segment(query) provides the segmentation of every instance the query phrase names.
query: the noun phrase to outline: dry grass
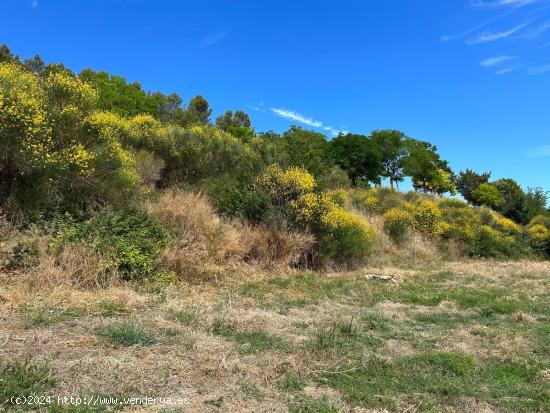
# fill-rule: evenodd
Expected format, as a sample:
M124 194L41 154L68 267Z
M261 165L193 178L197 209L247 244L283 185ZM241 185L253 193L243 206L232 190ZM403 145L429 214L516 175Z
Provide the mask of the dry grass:
M108 259L103 257L98 251L93 244L67 244L63 245L58 253L54 254L45 254L40 257L37 265L29 270L26 274L29 278L30 285L35 288L46 289L57 287L90 288L103 288L119 281L119 278Z
M183 410L190 412L234 411L238 412L288 411L288 404L303 397L318 400L324 397L342 412L383 411L403 411L409 406L417 406L424 393L391 393L396 407L356 407L338 390L318 379L326 371L342 371L342 379L347 373L346 361L357 356L366 364L380 362L388 365L432 351L456 352L473 356L480 365L491 359L521 363L522 357L532 357L531 349L536 343L527 333L540 325L541 318L524 310L482 319L477 310L461 308L457 301L445 300L433 306L410 302L407 285L418 282L421 291L437 294L438 288L447 289L455 282L470 283L473 290L485 287L487 278L471 279L470 274L481 275L480 271L493 271L491 281L507 287L510 280L519 279L528 290L545 280L540 273L536 277L518 272L520 267L535 271L539 264L517 264L495 268L491 262L449 264L462 268L465 275L439 281L436 285L422 283L442 270L371 268L368 273L390 273L400 275L397 284L365 279L363 272L307 275L293 273L275 278L258 271L241 272L209 281L134 288L124 284L104 289L76 290L67 283L56 289L29 288L25 279L0 279L0 359L23 359L28 357L48 363L52 373L58 380L49 392L53 394L108 394L189 397L192 403ZM157 342L146 346L120 347L100 337L96 330L125 319L134 320L153 334ZM349 321L353 317L358 336L341 337L345 346L324 351L312 350L310 344L316 333L338 321ZM261 331L286 343L288 349L268 348L255 353L243 353L232 333ZM491 400L464 397L464 404L457 398L431 399L437 411L488 411L496 404ZM290 392L281 389L279 383L289 373L300 376L306 385L302 391ZM29 326L29 318L42 311L52 315L48 323ZM213 333L212 326L221 319L235 330L225 335ZM548 383L548 371L543 369L536 376L536 383ZM159 406L127 409L133 411L151 412L160 410ZM383 294L385 299L371 302L368 298L372 293ZM418 321L418 315L436 316L435 321ZM462 319L465 324L449 325L447 320ZM425 367L419 366L402 372L406 375ZM345 347L359 343L367 347ZM442 407L452 399L453 406Z
M384 221L382 216L376 215L364 216L375 231L375 239L369 261L369 266L378 267L383 267L399 265L411 265L416 266L427 262L434 263L442 261L442 256L434 243L417 233L411 233L399 245L392 241L390 237L384 232Z
M168 247L164 253L164 259L170 268L187 277L199 275L243 263L251 264L265 269L288 268L298 264L304 255L313 245L313 238L307 234L280 231L262 226L255 227L242 223L224 220L217 213L211 202L201 193L166 191L157 202L149 202L144 206L150 214L158 218L177 234L177 243Z

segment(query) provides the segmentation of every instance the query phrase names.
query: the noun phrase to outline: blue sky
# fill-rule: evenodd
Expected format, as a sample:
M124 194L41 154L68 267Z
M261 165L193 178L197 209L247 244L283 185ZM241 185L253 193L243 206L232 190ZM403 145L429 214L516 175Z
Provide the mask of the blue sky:
M324 132L329 136L343 130L367 134L373 129L390 128L401 129L410 136L435 143L455 171L466 168L492 171L494 178L514 177L524 186L541 186L550 192L550 0L316 0L271 1L81 0L1 0L0 5L0 41L25 58L38 53L48 62L62 62L77 71L89 67L121 75L132 81L139 81L145 89L176 92L186 100L197 94L205 95L217 114L229 108L248 111L257 130L283 131L293 123Z

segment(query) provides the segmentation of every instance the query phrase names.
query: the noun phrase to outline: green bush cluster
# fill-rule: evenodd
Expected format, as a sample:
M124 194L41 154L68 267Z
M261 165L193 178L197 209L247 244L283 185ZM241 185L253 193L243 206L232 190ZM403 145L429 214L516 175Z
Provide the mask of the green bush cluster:
M68 225L60 231L57 237L58 242L88 242L98 248L103 255L109 257L111 270L115 271L127 280L138 280L147 278L152 276L158 268L158 259L163 248L167 243L170 237L169 231L157 220L143 212L129 209L119 209L98 214L88 221Z
M132 208L145 198L155 198L157 191L176 187L206 192L220 214L279 230L298 228L315 234L317 253L330 261L351 264L366 262L376 234L364 216L382 216L384 230L396 243L402 243L413 231L441 245L457 242L470 256L513 257L550 253L550 221L545 195L540 189L524 192L511 178L489 183L489 175L465 171L455 179L446 161L440 158L436 147L394 130L374 131L370 136L347 134L329 140L322 134L294 127L282 134L271 132L257 134L244 111L228 111L212 124L209 103L201 96L194 97L185 108L179 96L149 93L119 77L86 69L78 77L60 65L47 65L37 70L13 57L0 65L0 213L16 224L43 218L52 227L45 232L57 234L57 242L91 242L112 260L112 269L128 280L149 277L157 270L160 254L171 235L157 220ZM33 265L40 257L32 239L22 240L9 246L9 260L13 266ZM411 178L416 192L401 193L394 188L407 176ZM453 194L457 188L475 208L462 201L436 197L447 192ZM389 179L391 188L380 187L383 178ZM69 211L77 222L62 217Z

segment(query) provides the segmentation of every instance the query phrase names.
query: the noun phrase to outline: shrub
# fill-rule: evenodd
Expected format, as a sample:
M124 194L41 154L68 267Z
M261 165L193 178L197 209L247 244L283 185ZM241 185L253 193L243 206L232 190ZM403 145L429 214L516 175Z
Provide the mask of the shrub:
M319 241L321 253L325 256L339 262L350 265L359 264L365 261L369 254L374 240L374 231L364 218L347 211L339 207L334 207L320 217L319 234Z
M371 190L359 189L355 189L350 192L350 196L351 202L353 207L362 212L366 214L381 214L383 209L381 201L375 194L375 191Z
M521 227L513 221L507 218L502 217L496 214L494 216L493 223L494 227L499 231L505 234L510 235L517 236L521 234Z
M414 229L420 233L429 237L436 238L441 235L445 228L443 224L441 211L435 203L427 200L422 200L418 203L409 203L405 204L405 208L412 216Z
M167 165L165 180L170 181L182 181L197 182L204 179L211 178L227 173L237 177L247 176L256 173L260 168L261 159L243 142L231 135L216 128L201 126L194 126L185 129L173 126L167 129L167 139L174 144L174 155L169 157L166 161Z
M159 256L169 238L169 234L165 227L156 219L145 213L129 209L120 209L99 214L88 221L66 230L59 236L70 241L88 242L97 241L97 251L108 258L112 264L111 271L116 271L126 280L140 280L151 276L156 269Z
M543 251L546 249L550 250L550 230L543 225L539 224L529 225L527 232L528 231L532 247L539 251Z
M316 178L318 190L344 189L348 189L351 185L351 182L346 172L338 166L333 166L327 171L323 173Z
M326 192L326 196L333 202L337 205L343 208L349 208L351 205L351 200L349 195L347 191L343 189L334 189Z
M305 170L295 167L291 167L286 170L282 170L279 166L275 164L267 167L257 181L259 189L265 192L273 204L281 206L286 204L313 190L315 186L315 181L312 175Z
M403 241L408 233L413 227L413 221L412 217L409 212L402 209L396 208L392 208L385 213L383 217L384 219L384 230L394 241L399 242Z
M550 216L546 215L537 215L532 219L528 225L528 227L530 227L536 225L541 225L545 227L550 230Z
M475 237L469 246L470 255L482 257L494 257L498 258L503 257L517 257L521 255L521 247L513 237L501 233L487 225L482 225Z
M0 159L0 200L10 214L23 210L29 211L50 208L66 203L66 207L88 205L95 206L104 202L118 201L130 195L137 182L133 157L122 148L119 140L123 123L120 118L92 112L98 95L88 84L63 72L52 72L43 77L27 71L17 64L0 64L0 151L3 155Z
M478 212L474 209L469 207L463 202L459 200L452 200L448 199L440 202L441 215L442 221L446 224L442 228L442 238L457 241L463 245L470 243L474 238L481 225L481 218Z
M217 178L212 179L205 183L205 188L206 192L212 200L217 210L222 214L231 217L257 222L261 221L265 213L269 201L264 193L255 190L253 184L245 180L235 178L228 174L225 174Z

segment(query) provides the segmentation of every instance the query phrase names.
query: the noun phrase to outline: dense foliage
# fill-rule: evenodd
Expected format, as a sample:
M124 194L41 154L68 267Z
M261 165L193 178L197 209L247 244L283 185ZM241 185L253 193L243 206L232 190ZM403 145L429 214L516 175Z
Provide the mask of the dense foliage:
M383 228L396 244L403 243L413 232L441 244L452 240L468 255L507 257L548 253L550 243L550 222L546 194L539 188L524 190L512 179L490 180L490 174L467 170L455 175L434 145L408 136L397 130L377 130L370 135L342 134L330 140L323 134L294 126L282 134L272 132L256 133L246 112L228 110L211 123L212 109L202 96L193 97L185 107L178 95L144 91L139 83L131 83L118 76L86 69L77 75L60 64L45 64L39 56L23 61L4 46L0 50L0 212L14 223L30 222L37 216L55 216L68 212L82 220L92 219L80 229L116 252L118 269L128 278L141 278L152 272L165 239L163 227L132 210L144 199L169 187L180 187L204 191L223 215L280 230L297 229L313 233L317 241L315 254L335 262L358 264L368 259L376 233L364 216L381 215L384 222ZM416 192L402 194L394 189L408 177ZM445 192L453 195L458 191L473 207L462 201L440 198ZM381 188L384 179L388 180L391 188Z

